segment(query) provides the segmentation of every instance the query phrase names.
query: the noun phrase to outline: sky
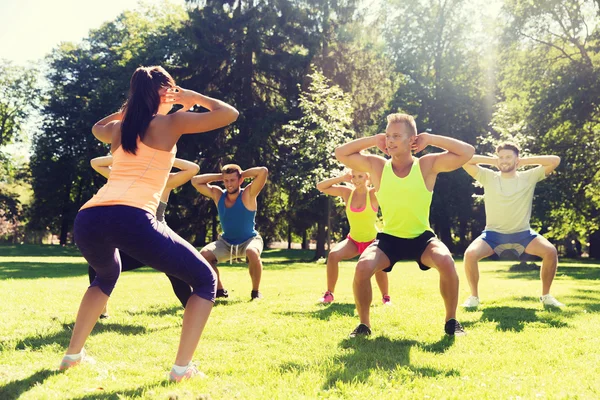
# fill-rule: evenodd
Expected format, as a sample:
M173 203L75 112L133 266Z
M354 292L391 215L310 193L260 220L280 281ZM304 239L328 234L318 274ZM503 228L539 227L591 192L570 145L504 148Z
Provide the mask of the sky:
M35 61L42 58L61 42L66 41L78 42L87 35L90 29L98 28L104 22L112 20L125 10L135 9L146 4L160 4L165 0L104 0L99 1L81 0L0 0L0 15L3 21L0 25L0 59L6 59L18 65L24 65L29 61ZM170 0L171 3L184 4L184 0Z

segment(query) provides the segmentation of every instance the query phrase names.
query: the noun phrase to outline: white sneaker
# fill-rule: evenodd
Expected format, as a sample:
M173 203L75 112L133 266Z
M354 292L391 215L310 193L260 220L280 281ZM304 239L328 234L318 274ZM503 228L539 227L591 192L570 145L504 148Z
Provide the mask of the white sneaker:
M555 299L552 295L548 294L544 295L545 296L540 297L540 300L544 306L560 307L564 307L564 304Z
M470 296L465 302L462 306L466 308L474 308L479 306L480 305L480 301L478 297L474 296Z

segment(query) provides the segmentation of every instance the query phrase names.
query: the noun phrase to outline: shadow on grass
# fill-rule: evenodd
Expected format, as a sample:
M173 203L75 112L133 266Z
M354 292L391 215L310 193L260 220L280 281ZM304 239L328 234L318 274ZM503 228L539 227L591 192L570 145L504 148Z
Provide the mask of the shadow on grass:
M79 397L71 398L74 400L94 400L114 399L137 398L154 398L175 399L179 399L182 394L184 399L191 398L199 400L210 399L208 394L189 393L189 389L185 390L178 390L176 384L165 380L154 384L149 384L126 390L119 390L111 392L97 391ZM174 392L164 394L163 396L157 397L152 396L151 389L173 386Z
M48 245L34 245L22 244L14 245L2 244L0 247L0 255L13 257L18 256L37 256L35 257L44 256L81 256L81 254L76 246L70 245L71 246Z
M291 316L295 317L300 316L313 318L321 320L330 320L334 316L354 316L355 304L351 303L334 303L327 306L324 305L319 307L319 309L314 311L294 311L278 312L279 315Z
M334 361L334 369L330 371L324 386L325 390L336 387L338 382L350 383L355 382L367 383L372 374L390 373L400 368L404 369L408 374L404 373L409 381L417 378L445 376L458 376L459 372L453 369L449 370L442 370L431 367L419 367L411 365L410 354L411 348L416 346L426 351L431 351L437 353L443 353L452 345L453 340L444 339L432 344L425 344L412 340L392 340L386 337L379 336L373 339L365 338L344 339L339 346L347 350Z
M33 262L0 262L0 280L9 279L25 279L48 278L60 278L87 275L87 264L81 263L55 263Z
M168 315L176 315L179 311L183 311L185 309L180 305L168 306L156 306L150 307L146 309L137 311L126 310L125 313L131 316L137 316L141 315L156 316L160 317Z
M68 346L72 333L73 324L69 324L63 323L60 331L55 332L48 334L39 334L26 337L17 341L14 348L18 350L30 349L37 350L49 345L57 344L65 348ZM127 336L143 334L149 331L145 326L137 325L130 325L107 322L101 322L96 324L90 336L110 332L115 332ZM7 343L1 342L0 348L10 348Z
M570 326L562 320L564 316L560 309L555 309L539 310L526 308L501 306L499 307L491 307L483 308L480 321L497 323L496 329L500 331L512 331L521 332L527 324L536 323L542 323L554 328L561 328ZM546 311L554 311L550 314L538 315Z
M48 377L60 373L56 370L42 369L28 377L20 380L15 380L1 386L0 387L0 399L7 400L11 400L20 398L20 396L35 386L41 385Z
M590 266L572 266L558 265L557 278L561 278L563 276L579 280L600 280L600 266L597 264L590 264ZM540 268L538 265L531 263L527 264L521 263L512 266L507 270L498 270L495 272L506 274L506 277L510 279L532 279L539 280L540 278L539 274Z

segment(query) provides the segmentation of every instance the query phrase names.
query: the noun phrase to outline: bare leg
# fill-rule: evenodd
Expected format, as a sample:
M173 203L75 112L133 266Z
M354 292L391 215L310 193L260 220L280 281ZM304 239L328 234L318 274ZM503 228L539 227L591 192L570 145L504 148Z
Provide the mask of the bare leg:
M479 297L478 292L479 273L478 264L479 261L484 258L494 254L493 250L485 241L480 238L478 238L470 244L465 252L464 257L464 264L466 276L470 287L472 296Z
M88 337L107 303L109 296L102 292L100 288L96 286L88 288L81 302L69 346L67 350L67 354L75 354L80 353Z
M459 279L455 267L454 261L448 248L440 241L434 241L430 243L421 257L421 262L427 266L438 270L440 277L440 292L444 302L446 313L446 321L456 318L456 310L458 302Z
M546 239L540 235L533 239L526 248L525 252L542 258L542 266L540 272L540 277L542 281L542 295L549 294L551 286L557 270L558 259L556 248Z
M372 300L372 290L370 278L376 273L388 267L390 263L389 259L381 250L374 246L369 246L363 253L360 258L356 267L353 285L353 289L356 307L360 318L360 322L370 327L370 307Z
M329 253L327 260L327 291L334 293L339 273L339 262L343 260L348 260L358 255L358 250L355 244L350 239L346 239L335 245L335 246Z
M388 295L389 295L389 283L388 274L383 271L379 271L375 273L375 275L376 281L381 292L382 297Z
M253 291L258 291L259 289L263 268L262 260L261 259L258 250L252 248L246 249L246 255L248 259L249 273L251 278Z
M206 250L202 250L201 254L211 266L215 272L217 276L217 290L221 290L224 289L217 266L217 259L215 255L210 251Z
M196 295L192 294L188 301L184 312L182 329L179 346L175 362L179 366L185 366L190 363L199 341L200 337L210 315L213 305L211 301L202 298Z

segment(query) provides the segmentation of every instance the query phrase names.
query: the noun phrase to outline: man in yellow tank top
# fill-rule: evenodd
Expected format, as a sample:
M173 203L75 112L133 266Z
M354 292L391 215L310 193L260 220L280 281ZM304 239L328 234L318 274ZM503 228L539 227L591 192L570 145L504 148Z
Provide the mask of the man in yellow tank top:
M338 147L335 152L337 159L350 168L369 172L381 207L385 228L361 256L356 267L353 287L356 305L360 320L358 327L351 333L351 337L371 334L370 305L372 300L371 277L377 272L382 270L389 272L397 261L414 259L423 271L433 267L440 273L440 289L446 311L444 331L449 335L465 335L464 329L456 319L459 280L450 251L433 233L429 225L429 210L436 178L439 173L456 170L472 158L474 151L473 146L455 139L426 133L417 134L416 124L412 116L404 114L392 114L387 117L386 133L361 138ZM418 153L430 145L440 148L445 152L428 154L418 158L413 156L411 152ZM392 158L387 160L380 156L360 153L370 147L378 147Z

